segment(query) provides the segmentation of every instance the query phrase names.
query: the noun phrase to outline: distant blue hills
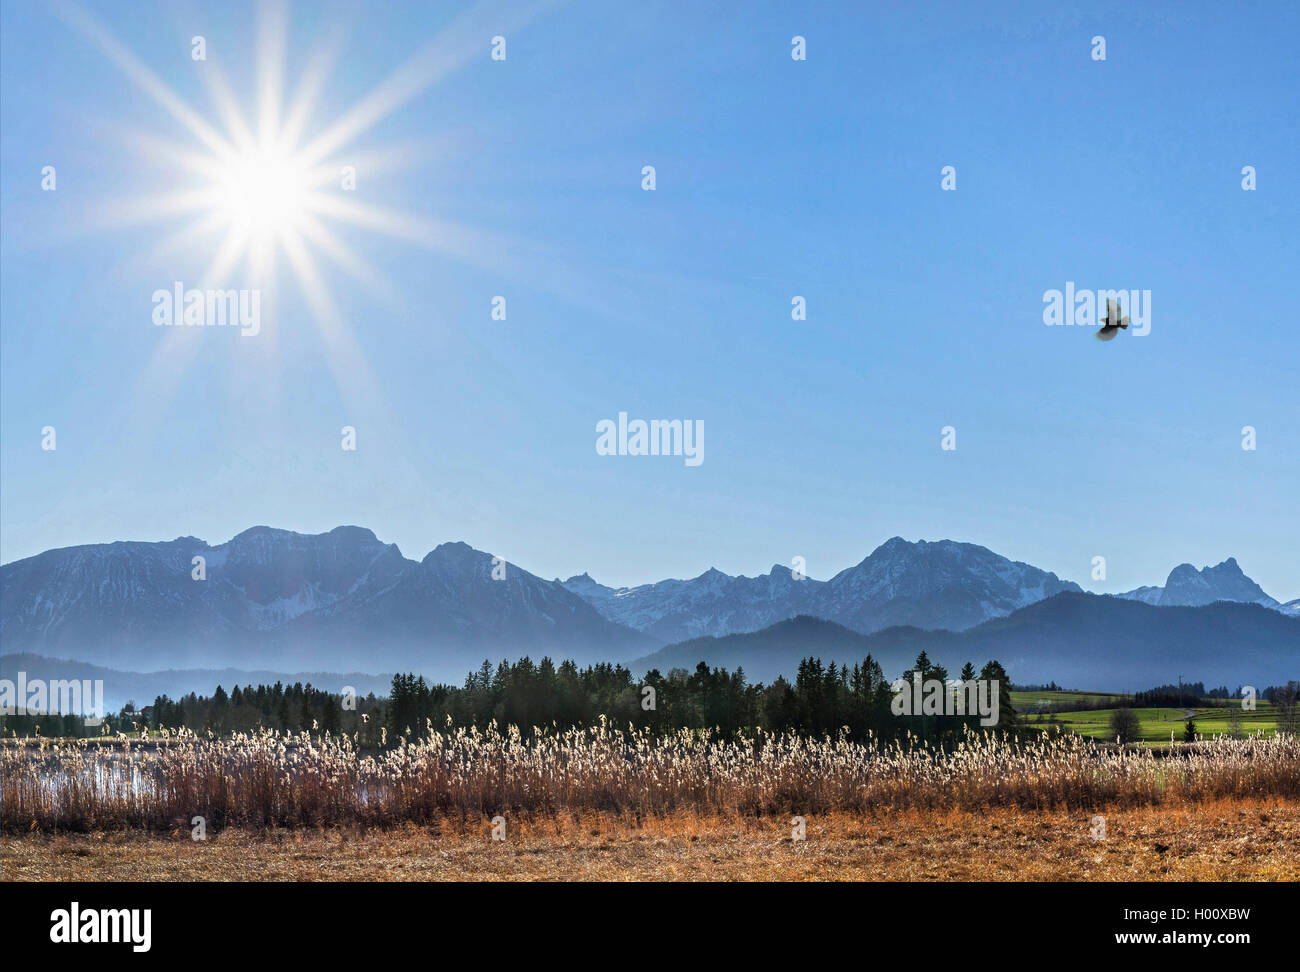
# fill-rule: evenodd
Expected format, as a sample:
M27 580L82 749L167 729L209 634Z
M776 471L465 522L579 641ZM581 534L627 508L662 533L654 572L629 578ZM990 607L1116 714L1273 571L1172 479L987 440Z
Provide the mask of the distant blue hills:
M859 563L824 581L800 576L781 564L753 578L709 570L697 577L624 588L605 587L586 574L549 581L464 543L444 543L416 562L363 528L348 525L314 536L259 525L217 546L189 536L165 542L119 542L56 549L0 566L0 655L64 659L121 672L365 672L417 671L439 680L459 682L483 661L523 656L618 662L634 667L692 667L702 659L765 680L791 672L801 656L857 662L869 652L890 672L907 666L920 649L953 668L997 657L1019 683L1050 681L1101 690L1139 688L1178 677L1232 685L1300 676L1300 604L1282 604L1262 591L1231 558L1214 567L1177 566L1164 584L1112 596L1094 596L1049 572L965 542L888 540Z

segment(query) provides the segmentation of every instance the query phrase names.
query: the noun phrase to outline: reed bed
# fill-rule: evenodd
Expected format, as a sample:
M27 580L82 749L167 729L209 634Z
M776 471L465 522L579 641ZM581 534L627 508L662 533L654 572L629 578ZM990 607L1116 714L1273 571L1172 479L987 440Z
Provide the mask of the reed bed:
M1217 738L1158 759L1148 749L1105 747L1073 735L1019 739L1003 734L969 732L955 748L942 752L911 738L890 742L759 734L734 738L688 730L662 737L601 724L567 731L536 731L525 739L515 727L434 731L369 755L359 751L354 737L306 733L288 736L268 730L216 740L178 731L146 746L126 736L114 748L80 741L7 742L0 749L0 822L6 832L189 828L193 816L204 816L207 827L385 826L516 813L531 818L592 811L636 816L812 814L886 809L977 810L983 808L1076 809L1198 803L1212 799L1266 796L1300 800L1300 739L1292 735Z

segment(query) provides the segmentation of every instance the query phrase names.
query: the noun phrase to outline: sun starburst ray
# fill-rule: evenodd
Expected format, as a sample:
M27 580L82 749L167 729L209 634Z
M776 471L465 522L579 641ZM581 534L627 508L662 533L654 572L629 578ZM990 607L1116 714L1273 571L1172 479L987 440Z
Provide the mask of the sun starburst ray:
M90 217L101 225L126 226L161 222L196 213L211 212L221 206L222 194L219 187L212 186L201 188L193 188L109 201L93 206L89 209Z
M528 2L512 10L481 4L453 19L397 69L316 133L308 132L347 36L337 23L330 28L292 87L286 84L287 4L270 0L259 7L254 48L251 111L243 110L218 59L195 66L216 123L210 122L113 36L106 26L71 0L53 0L64 20L104 54L134 85L194 137L195 145L178 144L175 133L114 132L163 177L149 179L160 188L146 195L109 200L94 213L99 223L116 226L182 223L134 258L153 272L164 261L201 254L197 276L186 272L186 289L259 291L263 311L271 310L256 345L237 342L239 366L231 379L273 395L280 376L275 370L285 322L277 310L303 306L329 370L352 415L364 416L400 435L401 426L371 373L351 322L341 311L329 284L334 269L360 284L379 305L400 312L395 284L333 229L345 225L438 252L467 264L509 273L511 243L487 233L358 200L340 180L344 163L371 180L463 147L451 138L383 147L358 145L359 136L482 52L482 37L525 24L550 2ZM212 347L202 327L164 328L133 395L133 414L144 426L169 407L189 368ZM288 301L276 271L281 259L300 301ZM252 383L249 369L267 373ZM321 272L320 261L327 261L330 276Z
M174 258L176 253L191 249L204 240L225 232L228 225L224 215L218 212L210 212L192 220L160 240L150 248L133 256L131 260L131 265L141 270L153 270L165 261ZM217 281L212 281L213 286L219 285Z
M155 100L219 157L230 158L235 154L231 144L200 117L195 111L124 47L98 19L75 4L65 1L56 3L55 8L64 19L90 41L100 48L138 88Z
M299 291L310 306L328 366L348 405L355 409L378 406L382 401L377 385L362 353L339 313L329 286L321 275L311 254L296 230L286 229L281 238L281 249L297 282Z
M480 49L480 39L503 30L512 30L530 21L552 3L544 0L507 11L481 3L461 14L369 94L302 150L301 156L305 164L313 164L332 154L442 79L465 65Z
M286 110L280 136L286 145L297 146L318 102L327 81L342 51L343 32L335 26L326 42L309 58L294 95Z
M397 310L394 296L398 290L386 275L345 243L323 223L309 213L304 213L301 222L303 234L309 240L342 271L363 285L371 295L391 310Z
M257 9L256 72L258 89L258 143L264 150L276 145L283 151L288 147L281 144L280 109L283 96L283 68L286 48L287 8L283 0L265 0Z

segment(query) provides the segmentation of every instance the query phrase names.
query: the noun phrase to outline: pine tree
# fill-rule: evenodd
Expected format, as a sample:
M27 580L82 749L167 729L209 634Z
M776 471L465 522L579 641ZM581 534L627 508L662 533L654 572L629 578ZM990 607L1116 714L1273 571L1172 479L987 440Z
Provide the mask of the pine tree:
M980 675L981 680L998 681L999 703L999 716L996 728L1003 729L1013 729L1017 720L1017 714L1012 704L1011 697L1011 683L1006 671L1000 663L995 660L991 660L983 666Z

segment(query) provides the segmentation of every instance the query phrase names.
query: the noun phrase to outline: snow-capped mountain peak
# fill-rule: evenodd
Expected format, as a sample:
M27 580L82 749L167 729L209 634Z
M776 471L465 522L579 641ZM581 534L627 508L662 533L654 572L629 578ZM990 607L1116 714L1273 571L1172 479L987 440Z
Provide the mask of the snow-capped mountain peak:
M1233 556L1218 564L1198 569L1188 563L1179 564L1170 573L1163 587L1141 587L1116 596L1159 606L1200 606L1219 601L1230 601L1259 604L1272 609L1282 609L1282 605L1266 593L1250 578L1244 574Z
M879 546L870 556L825 582L806 577L796 581L789 566L777 563L764 575L732 577L713 568L690 581L668 580L615 591L595 584L582 575L564 582L567 588L585 599L610 619L672 642L702 636L755 631L803 613L833 621L866 633L896 624L964 629L1064 590L1079 590L1078 586L1026 564L1013 562L982 547L948 540L910 542L895 536Z
M462 542L443 543L418 562L404 558L396 545L383 543L368 529L345 526L315 536L257 525L216 546L188 537L161 543L118 542L53 550L0 567L0 648L6 653L26 651L137 670L195 665L209 667L275 659L289 669L319 670L332 663L352 667L363 657L378 670L409 667L427 671L441 667L454 677L487 658L531 651L588 659L629 657L654 645L644 636L606 620L583 599L510 563L494 576L495 558Z

